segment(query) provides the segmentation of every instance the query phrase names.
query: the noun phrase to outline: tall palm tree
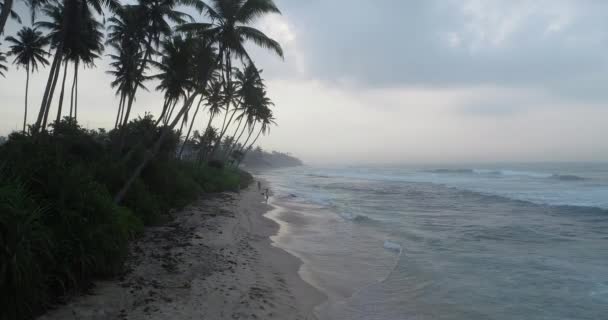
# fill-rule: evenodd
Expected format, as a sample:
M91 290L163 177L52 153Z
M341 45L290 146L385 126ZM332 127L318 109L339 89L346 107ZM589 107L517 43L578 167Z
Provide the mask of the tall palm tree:
M161 72L153 76L153 79L159 80L159 85L155 88L163 92L165 100L161 114L158 121L162 121L166 124L171 117L172 109L180 99L186 99L187 93L193 88L194 84L193 73L191 68L194 56L194 44L192 38L184 38L181 36L174 36L163 41L161 45L161 61L157 62L153 61L152 64Z
M178 156L180 159L185 146L188 141L201 106L204 97L208 95L211 90L205 78L207 74L212 73L211 78L217 78L218 74L217 70L213 70L213 65L217 58L217 55L211 39L204 37L197 38L193 38L193 50L194 56L192 68L193 72L193 78L194 88L199 87L204 88L191 121L191 123L186 135Z
M78 103L78 72L80 64L86 67L95 67L94 61L99 58L104 50L103 39L104 36L102 31L103 25L93 17L92 13L87 7L83 7L83 11L79 16L78 25L79 29L74 35L74 41L65 42L65 64L64 79L62 85L57 115L57 121L61 120L61 115L65 86L65 75L67 72L67 66L69 61L73 62L74 68L73 81L72 86L70 104L70 112L69 116L77 119Z
M116 95L120 97L119 105L115 123L115 128L122 126L128 122L130 110L127 110L127 101L134 87L142 88L147 90L144 84L146 77L139 73L139 63L143 58L144 52L140 50L138 45L133 45L133 42L125 41L120 44L110 44L118 54L110 54L109 56L112 61L109 65L113 68L106 73L113 75L115 79L111 83L112 88L116 88Z
M261 134L265 134L269 133L271 125L276 124L272 111L266 103L273 104L268 99L264 99L266 100L265 105L263 105L259 108L259 112L257 116L258 121L261 125L257 135L253 141L247 147L247 142L243 143L242 148L238 152L242 155L237 163L237 167L240 163L240 162L252 148L258 140Z
M138 5L132 7L137 14L137 21L125 20L123 15L121 22L125 25L117 25L117 29L124 28L126 30L132 30L136 28L143 31L144 35L136 39L139 45L143 46L144 53L143 58L139 63L138 72L143 76L152 56L158 47L162 38L171 36L171 24L182 24L188 21L193 21L192 16L174 9L179 5L192 6L196 8L202 8L203 4L200 0L139 0ZM134 85L131 89L127 98L127 115L124 120L125 124L128 120L128 116L130 112L138 87ZM110 42L117 42L121 37L111 37Z
M231 85L232 58L244 59L253 64L251 59L244 46L245 41L252 41L257 45L275 52L278 56L283 57L283 52L280 44L257 29L249 26L258 18L264 15L272 13L281 13L272 0L248 0L244 1L222 0L211 0L211 5L206 6L205 11L212 21L211 23L196 23L186 24L178 28L178 30L204 33L212 36L219 44L221 53L220 57L224 65L225 89L228 93L235 88ZM231 117L223 125L218 138L221 141L235 114L233 111ZM230 103L235 100L227 98L226 115L231 112Z
M44 128L46 124L43 120L47 118L62 62L65 55L66 43L73 43L79 39L78 35L81 28L87 25L82 22L88 20L87 16L92 16L91 12L96 12L99 16L103 14L104 7L114 11L121 6L119 0L64 0L63 3L55 3L55 5L47 6L43 9L52 21L47 23L56 26L52 28L51 36L54 50L54 57L41 104L37 120L34 127L35 132ZM41 25L38 21L36 24Z
M144 57L146 53L144 46L146 35L144 13L141 6L135 5L128 5L121 8L109 19L108 38L106 44L113 48L116 53L109 55L113 62L110 64L113 69L107 73L114 75L115 79L111 84L120 98L115 127L120 127L127 123L130 115L131 108L131 104L127 105L129 101L134 101L136 88L145 88L143 83L147 78L143 75L148 68L147 63L144 63Z
M245 58L251 60L245 48L245 43L251 41L261 47L269 49L283 58L283 52L279 43L267 36L259 30L250 26L258 18L271 13L280 13L273 0L212 0L210 6L201 2L197 7L211 18L212 23L193 23L180 26L178 30L208 35L219 45L218 61L213 64L212 70L221 63L222 56L226 70L231 69L231 59L232 55ZM132 184L140 175L143 170L156 154L171 130L175 128L194 101L204 90L209 79L212 71L209 71L207 75L203 76L205 85L196 88L185 101L183 105L171 123L165 128L150 151L146 153L140 164L134 170L114 199L118 203L123 199Z
M11 43L10 47L9 55L15 56L13 64L24 67L26 71L25 102L24 110L23 131L25 134L27 122L28 98L30 71L37 71L39 66L39 65L44 66L50 64L45 57L49 54L43 49L48 45L49 41L47 38L43 37L42 33L34 28L24 27L17 33L16 37L7 37L5 40Z
M235 73L235 77L236 87L238 88L236 93L240 102L240 113L236 119L238 123L231 140L235 146L242 136L246 128L252 126L255 111L257 103L263 98L265 94L264 90L265 86L260 76L262 71L257 69L252 63L248 63L242 71L237 69ZM229 156L234 146L228 146L224 155L225 159ZM240 129L242 131L237 138L238 133ZM246 124L241 128L240 126Z
M249 129L249 133L247 138L243 144L240 152L246 153L253 145L258 139L261 133L265 133L269 130L269 126L275 123L271 107L275 105L273 103L266 95L266 91L261 89L256 96L256 101L253 105L251 110L252 114L253 123ZM261 124L261 127L256 137L252 143L247 148L247 145L255 129L258 124Z
M19 23L21 23L21 20L18 14L14 11L13 10L13 0L5 0L2 2L0 2L0 35L4 32L4 28L9 17L15 20Z

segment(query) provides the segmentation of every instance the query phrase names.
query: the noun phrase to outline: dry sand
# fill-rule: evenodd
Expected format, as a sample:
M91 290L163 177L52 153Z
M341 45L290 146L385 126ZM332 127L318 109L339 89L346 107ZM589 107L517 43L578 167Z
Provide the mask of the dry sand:
M272 208L266 204L256 185L238 194L225 194L206 196L187 208L175 214L175 220L166 226L148 229L142 238L133 243L127 271L120 279L96 283L90 294L72 299L71 302L52 311L40 318L45 320L134 319L314 319L313 308L324 301L325 297L299 277L300 260L273 245L268 237L277 233L278 225L262 215Z

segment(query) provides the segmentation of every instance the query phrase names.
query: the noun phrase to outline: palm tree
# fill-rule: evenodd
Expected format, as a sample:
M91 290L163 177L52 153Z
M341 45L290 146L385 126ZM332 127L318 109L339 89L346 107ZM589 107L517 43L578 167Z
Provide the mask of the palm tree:
M110 64L112 70L106 72L112 75L116 78L111 83L112 88L116 88L116 93L120 98L119 106L115 123L115 128L122 126L128 121L130 110L126 109L127 100L134 87L142 88L147 90L143 83L147 78L138 72L141 59L143 59L143 51L139 50L139 46L135 45L132 42L126 41L118 45L110 44L118 54L110 54L109 56L112 61Z
M212 0L210 6L201 2L196 6L211 18L212 23L192 23L179 26L177 30L208 35L219 45L218 58L207 75L203 76L205 85L197 87L192 93L189 98L185 100L183 105L171 123L165 128L150 151L144 157L138 166L115 197L115 202L121 202L132 184L140 175L143 170L156 154L171 130L175 128L194 101L204 90L213 70L223 59L226 70L231 70L231 56L244 58L252 62L244 46L246 42L251 41L261 47L269 49L283 58L283 52L280 44L257 29L249 26L258 18L271 13L281 13L272 0Z
M164 97L165 101L158 122L163 121L166 125L171 117L173 109L179 100L187 98L187 94L194 86L193 75L191 66L194 56L194 46L192 38L184 38L180 36L174 36L163 41L161 45L161 62L151 62L160 72L151 78L161 81L156 89L164 92Z
M81 28L87 28L87 16L92 16L92 11L102 16L104 7L109 8L112 12L121 6L119 0L64 0L63 3L57 3L54 5L48 5L43 9L52 21L43 23L37 22L36 25L42 26L47 25L47 29L51 31L50 35L55 52L53 61L51 65L51 70L49 74L37 120L34 127L35 132L44 128L47 123L42 121L47 118L62 62L62 60L65 56L66 44L71 43L75 43L80 40L79 34Z
M6 0L2 2L0 2L0 35L4 32L4 28L9 17L15 20L19 23L21 23L21 20L19 16L16 12L12 10L13 4L13 0Z
M26 73L25 102L23 126L23 131L25 134L27 122L28 98L30 71L37 71L39 64L43 66L50 64L45 57L49 54L43 49L49 42L47 38L43 37L42 32L32 28L24 27L17 33L17 37L7 37L6 40L11 43L9 54L15 56L13 63L19 66L25 67Z
M250 128L254 120L254 116L257 103L262 99L265 94L264 90L265 86L260 76L262 71L257 69L251 62L245 66L243 71L237 69L235 73L236 86L238 88L236 93L240 100L240 110L241 112L236 119L238 123L231 140L235 146L240 139L248 125ZM224 155L226 159L230 154L233 148L232 146L228 146ZM236 136L239 131L240 128L241 132L237 138ZM246 119L244 125L241 130L242 123Z
M250 149L258 139L261 133L265 133L269 131L269 126L274 123L274 119L272 111L270 108L274 105L272 101L266 96L266 91L262 89L258 93L255 98L256 100L252 106L252 111L251 109L253 123L250 127L248 136L243 145L240 151L246 153L248 149ZM247 148L247 144L252 136L256 126L260 122L262 125L256 137L252 143Z
M124 16L118 17L115 26L115 30L125 30L125 31L138 29L144 32L144 35L136 38L138 45L143 46L143 59L139 60L138 73L142 75L136 77L142 77L149 63L152 56L159 45L163 37L169 37L172 31L171 24L181 24L193 20L191 16L185 13L175 10L175 6L182 5L193 6L197 8L202 8L203 4L200 0L139 0L139 4L130 9L134 11L137 20L135 21ZM126 124L138 87L134 86L129 93L127 98L127 112L124 121ZM121 35L118 31L115 36L110 35L110 41L115 43L121 40Z
M70 103L70 111L69 116L77 119L78 103L78 71L81 63L86 67L95 67L94 61L98 59L104 50L102 29L103 25L92 16L92 12L83 6L83 11L79 17L78 24L79 29L74 36L75 41L70 41L65 44L65 64L64 79L62 85L57 116L57 121L61 120L61 115L65 86L65 75L67 72L67 66L69 61L73 62L74 68L73 81L72 85Z
M109 19L108 38L106 44L113 48L117 54L113 54L109 55L113 62L110 64L113 69L107 73L114 75L115 79L111 84L120 98L119 106L116 119L115 128L120 127L127 123L130 115L131 108L131 104L127 105L129 101L134 101L135 97L135 92L137 88L145 88L143 83L146 79L144 74L148 67L144 60L145 50L143 45L146 37L144 14L140 6L134 5L129 5L121 8Z
M212 72L211 79L218 77L217 71L212 69L214 61L217 59L217 55L211 39L203 37L201 38L193 38L193 50L194 56L192 68L194 73L193 76L194 87L199 87L203 88L203 92L195 110L192 120L177 158L181 158L184 148L189 139L191 133L197 116L204 98L212 90L207 85L205 77L208 73Z
M220 0L212 0L211 5L205 8L206 13L212 19L212 23L196 23L186 24L178 28L178 30L196 32L210 35L220 44L220 58L223 62L225 72L224 79L225 90L229 93L235 88L231 85L232 57L244 59L253 64L244 46L245 41L252 41L257 45L275 52L278 56L283 57L283 52L280 44L257 29L249 26L258 18L266 14L274 13L281 14L272 0L250 0L242 1ZM218 137L221 141L232 120L235 112L223 125ZM225 117L230 111L230 102L235 101L228 96ZM234 105L235 109L239 106Z
M261 134L265 134L269 133L270 125L276 125L272 110L268 107L273 103L268 99L263 99L265 100L264 104L259 107L257 116L259 124L261 122L261 126L255 139L247 147L247 142L244 143L242 148L238 152L242 153L241 161L247 153L255 144L258 140ZM238 161L237 166L241 163ZM253 127L251 131L253 133Z

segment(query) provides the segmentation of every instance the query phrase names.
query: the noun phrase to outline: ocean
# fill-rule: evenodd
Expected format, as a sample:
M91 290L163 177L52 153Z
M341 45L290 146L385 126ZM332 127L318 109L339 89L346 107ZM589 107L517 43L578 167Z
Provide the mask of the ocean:
M362 167L302 167L265 171L259 175L270 183L273 194L272 204L277 208L267 215L281 224L281 232L273 238L276 245L299 257L303 262L300 272L303 278L328 295L328 301L316 309L319 319L364 319L368 320L425 319L473 320L480 319L608 319L608 164L574 164L502 164L490 165Z

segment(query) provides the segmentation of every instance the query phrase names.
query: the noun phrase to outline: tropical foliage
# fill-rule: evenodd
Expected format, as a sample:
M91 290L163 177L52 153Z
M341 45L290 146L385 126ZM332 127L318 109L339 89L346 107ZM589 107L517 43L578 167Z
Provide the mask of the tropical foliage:
M21 132L12 134L0 148L0 246L5 249L0 255L0 319L30 318L51 304L57 296L86 286L94 277L112 274L120 270L128 241L140 231L142 225L163 222L169 209L185 205L199 193L236 189L251 178L237 169L242 160L275 121L262 74L247 51L247 42L283 57L281 45L251 25L263 15L280 13L273 0L141 0L127 4L114 0L27 0L32 26L27 26L5 39L14 65L26 70L24 122ZM104 55L110 64L106 73L112 76L111 86L116 95L117 106L109 108L114 126L105 130L85 130L79 124L79 110L78 97L79 71L84 67L93 68ZM48 66L49 70L37 113L28 119L28 94L32 72ZM158 115L134 116L139 90L154 90L162 94ZM11 23L22 23L13 11L14 0L5 0L0 3L0 34L12 15ZM10 77L7 57L0 53L0 75ZM197 17L184 13L198 11Z

